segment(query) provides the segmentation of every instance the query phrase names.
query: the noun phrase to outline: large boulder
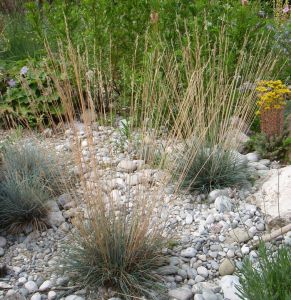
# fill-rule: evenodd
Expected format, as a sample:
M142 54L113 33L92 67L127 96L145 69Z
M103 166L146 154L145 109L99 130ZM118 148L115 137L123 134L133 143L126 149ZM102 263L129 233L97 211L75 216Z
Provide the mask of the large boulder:
M270 175L264 182L261 186L259 190L254 196L254 200L261 209L268 217L268 223L272 222L277 219L282 221L282 218L286 224L291 222L291 165L282 168L270 171Z

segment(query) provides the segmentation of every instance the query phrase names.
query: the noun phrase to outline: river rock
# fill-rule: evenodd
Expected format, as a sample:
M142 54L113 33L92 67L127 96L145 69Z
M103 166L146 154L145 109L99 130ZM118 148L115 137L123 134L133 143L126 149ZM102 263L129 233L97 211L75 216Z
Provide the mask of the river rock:
M224 258L220 266L219 267L219 274L222 276L229 275L233 274L235 270L235 266L234 261L233 263L230 259L226 258Z
M183 287L182 288L174 289L169 291L169 297L178 300L189 300L193 298L193 294L191 290Z
M237 276L231 275L225 275L227 276L223 276L220 282L220 286L224 295L224 298L227 299L236 300L240 300L240 299L236 294L237 291L236 286L239 285L239 279Z

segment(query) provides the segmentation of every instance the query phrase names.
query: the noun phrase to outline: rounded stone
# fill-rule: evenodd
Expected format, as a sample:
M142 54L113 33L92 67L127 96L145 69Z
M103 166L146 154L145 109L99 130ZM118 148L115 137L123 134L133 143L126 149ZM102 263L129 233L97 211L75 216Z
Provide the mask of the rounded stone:
M231 199L229 197L225 196L221 196L217 197L214 204L217 211L221 213L228 212L226 211L231 211L232 209Z
M38 289L38 287L34 281L29 281L25 283L24 287L27 289L29 293L33 293L37 291Z
M6 246L7 242L6 238L5 238L1 236L0 237L0 248L4 248Z
M202 277L207 278L209 273L207 269L203 266L201 266L197 268L197 273L202 276Z
M235 270L235 266L233 262L230 260L226 258L224 258L220 266L219 267L219 274L222 276L228 275L232 275L233 274Z
M247 255L250 251L250 249L247 245L243 245L243 248L242 246L241 251L243 255Z
M204 281L205 279L203 276L199 275L198 274L195 278L195 282L198 283Z
M263 231L265 229L265 225L262 223L257 223L256 225L256 229L259 231Z
M0 247L0 257L4 255L5 252L3 248Z
M192 298L193 300L193 294L191 290L186 288L182 288L184 287L175 289L169 291L169 297L178 300L190 300Z
M24 277L20 277L18 280L18 283L21 285L26 284L24 283L28 280Z
M36 293L33 295L32 296L30 299L31 300L41 300L42 298L41 294L40 293Z
M193 257L197 254L197 250L195 248L189 247L188 248L181 251L181 256L184 257L189 257L189 258Z
M48 300L55 300L57 297L57 293L54 291L50 291L48 294Z
M185 219L186 224L190 225L191 223L192 225L193 220L193 216L191 214L187 214L186 217L186 221Z
M39 288L40 291L45 291L50 289L53 285L52 281L48 280L47 280L43 282Z

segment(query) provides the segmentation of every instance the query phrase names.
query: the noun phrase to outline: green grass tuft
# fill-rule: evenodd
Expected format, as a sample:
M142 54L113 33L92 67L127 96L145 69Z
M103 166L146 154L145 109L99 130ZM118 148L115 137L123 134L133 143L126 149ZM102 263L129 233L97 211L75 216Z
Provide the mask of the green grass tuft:
M234 151L202 147L197 152L192 160L186 162L181 158L178 169L179 169L178 174L180 172L186 173L181 183L181 188L186 189L190 192L199 191L197 192L207 193L214 189L220 189L228 187L239 187L249 183L250 175L247 167L247 163L239 159Z
M131 299L144 296L147 299L153 299L158 300L165 291L165 287L162 282L160 276L154 271L165 262L165 258L161 255L162 244L162 240L150 234L146 235L139 229L140 225L132 225L124 218L116 219L111 215L110 220L106 217L100 222L94 223L90 223L84 231L76 233L72 236L72 242L64 251L65 259L63 263L65 273L70 275L70 278L81 286L96 290L100 287L111 287L124 299Z
M241 299L258 300L264 300L268 299L277 300L291 300L291 248L288 246L283 246L275 252L268 250L265 244L261 244L258 251L259 257L257 268L252 261L248 258L245 259L239 274L240 282L241 286L237 286L238 295Z
M18 232L30 226L42 230L45 226L45 220L48 210L46 205L47 201L52 199L55 195L59 194L62 188L61 181L62 183L60 170L50 155L45 155L43 150L33 144L23 143L19 143L13 145L7 144L3 150L0 183L0 227L13 232Z

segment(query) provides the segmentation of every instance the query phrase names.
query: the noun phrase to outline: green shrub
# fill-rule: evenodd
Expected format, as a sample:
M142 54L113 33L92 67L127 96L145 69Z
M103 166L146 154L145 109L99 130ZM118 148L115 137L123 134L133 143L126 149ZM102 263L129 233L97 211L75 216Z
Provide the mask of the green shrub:
M48 209L45 203L63 190L61 169L56 163L50 155L45 155L41 148L31 144L25 143L23 144L7 144L2 149L2 160L0 174L0 227L13 231L20 231L27 226L32 226L41 229L45 226L44 220L47 214Z
M40 126L43 124L49 124L53 121L58 119L62 116L63 109L60 103L60 98L57 94L53 85L50 77L46 74L45 61L34 62L31 60L29 61L20 61L12 67L7 67L0 74L0 114L1 120L0 125L8 125L21 124L26 127L31 127Z
M252 151L256 151L261 157L272 160L280 161L284 161L288 152L291 143L287 133L285 133L279 136L273 136L269 137L262 133L258 133L251 137L249 141L245 145L247 152Z
M179 54L180 38L186 43L185 33L189 28L194 32L193 28L197 25L193 19L198 18L198 30L201 35L207 30L204 42L213 46L221 27L225 27L232 48L231 55L228 60L229 68L235 68L236 60L247 32L249 36L249 49L253 49L254 40L260 36L267 34L266 24L270 21L268 19L259 17L258 12L265 6L258 1L251 1L248 6L242 6L239 1L224 0L214 1L195 0L161 1L133 1L129 0L117 2L104 0L100 1L91 0L85 1L68 1L56 0L51 4L45 3L41 10L32 2L27 6L28 10L27 19L30 23L34 32L34 38L42 42L45 35L53 46L58 39L65 40L67 29L74 45L82 48L85 44L93 49L95 47L105 53L105 64L110 61L113 66L114 78L118 79L124 66L131 70L132 62L132 56L136 58L137 67L142 63L144 50L151 51L161 41L161 50L166 45L171 45ZM150 15L154 12L158 14L156 20ZM149 36L147 43L143 43L147 35Z
M235 152L228 150L213 148L202 147L196 151L194 148L195 156L191 159L183 159L183 156L177 160L178 164L178 173L183 179L181 183L181 188L185 189L190 192L198 191L203 193L208 192L214 189L219 189L229 187L239 187L247 184L251 177L248 170L247 163L239 158ZM190 148L186 151L191 151L191 146Z
M241 286L237 288L239 292L238 294L241 299L256 300L263 300L267 299L278 300L291 300L291 276L289 276L291 272L291 248L288 246L284 246L274 252L268 250L265 244L261 244L258 253L259 257L258 260L258 264L254 264L249 258L244 259L242 267L239 273L240 282Z
M138 221L128 215L117 217L112 209L106 217L104 212L95 208L91 214L95 219L91 222L86 220L86 225L82 229L75 232L70 243L70 247L66 247L64 252L65 260L61 262L64 268L63 271L67 274L79 285L96 291L101 287L111 287L124 299L128 299L144 296L148 299L160 300L159 295L163 294L165 289L160 277L155 271L166 261L162 256L161 251L163 244L162 238L155 234L149 233L145 222L143 217Z

